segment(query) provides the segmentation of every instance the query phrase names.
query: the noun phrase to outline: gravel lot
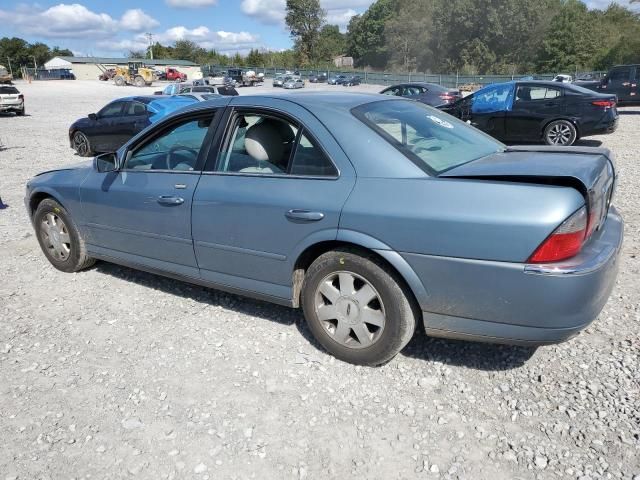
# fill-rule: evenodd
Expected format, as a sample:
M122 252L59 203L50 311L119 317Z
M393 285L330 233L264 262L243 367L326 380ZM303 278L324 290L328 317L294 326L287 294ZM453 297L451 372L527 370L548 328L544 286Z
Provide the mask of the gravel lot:
M355 367L333 359L317 348L297 311L222 293L103 263L81 274L65 274L53 269L42 255L23 207L24 184L36 172L79 161L67 144L68 124L116 97L155 90L79 81L17 84L27 99L28 117L0 116L0 195L7 208L0 211L0 319L0 479L136 478L259 479L365 478L370 479L448 478L483 479L609 478L640 479L640 260L640 180L637 161L640 144L640 109L622 108L618 132L582 142L589 145L602 143L616 153L620 178L615 203L626 220L626 237L617 285L599 320L571 342L536 350L430 339L418 335L392 363L377 369ZM267 86L241 90L241 94L272 90ZM354 89L378 91L377 87L363 86Z

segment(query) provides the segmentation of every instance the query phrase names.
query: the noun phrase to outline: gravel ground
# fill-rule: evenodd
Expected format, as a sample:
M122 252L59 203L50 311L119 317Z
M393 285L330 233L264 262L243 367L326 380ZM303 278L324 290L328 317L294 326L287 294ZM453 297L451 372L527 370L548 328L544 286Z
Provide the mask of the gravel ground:
M640 144L639 109L622 109L618 132L585 142L590 145L602 143L616 152L620 179L615 203L626 220L626 237L617 285L598 321L569 343L535 350L430 339L418 335L398 358L382 368L359 368L333 359L317 348L297 311L209 290L104 263L80 274L65 274L51 268L41 253L22 205L25 182L36 172L79 161L67 145L67 127L76 117L95 111L112 98L146 90L81 81L19 84L27 99L28 117L0 116L0 195L8 207L0 212L0 276L0 479L126 478L277 479L361 478L376 479L443 478L489 479L604 478L640 479L640 337L638 329L640 296L640 178L637 173L637 152ZM262 86L242 93L271 90Z

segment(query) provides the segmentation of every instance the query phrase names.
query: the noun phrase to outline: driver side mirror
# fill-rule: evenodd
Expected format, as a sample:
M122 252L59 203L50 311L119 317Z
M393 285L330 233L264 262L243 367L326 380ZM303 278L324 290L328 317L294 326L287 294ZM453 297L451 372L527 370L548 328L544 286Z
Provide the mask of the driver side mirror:
M109 172L116 171L118 167L117 156L115 152L110 153L106 153L96 156L94 160L94 168L97 172L101 173L105 173Z
M90 113L88 116L89 119L93 121L96 121L98 119L97 114L93 113Z

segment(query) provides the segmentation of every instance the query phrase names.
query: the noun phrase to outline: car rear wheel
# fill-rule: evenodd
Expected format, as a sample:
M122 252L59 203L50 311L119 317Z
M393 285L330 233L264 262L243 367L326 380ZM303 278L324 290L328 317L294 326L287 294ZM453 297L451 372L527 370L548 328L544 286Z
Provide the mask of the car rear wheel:
M544 140L548 145L563 146L570 146L577 140L577 131L574 125L570 122L566 120L558 120L552 122L545 128L544 135Z
M56 269L66 272L76 272L87 268L94 264L95 260L88 256L85 245L75 224L66 210L55 200L49 198L43 200L38 206L34 215L34 224L38 240L43 252L49 261Z
M92 152L90 142L86 135L80 131L76 131L73 136L73 147L80 156L91 156Z
M350 363L373 366L384 364L393 358L409 341L414 333L417 315L412 305L409 294L395 272L373 255L349 249L341 249L325 253L315 260L306 273L302 289L302 304L306 320L314 336L327 351L336 357Z
M19 116L24 116L26 112L26 108L24 107L21 109L16 111L16 115Z

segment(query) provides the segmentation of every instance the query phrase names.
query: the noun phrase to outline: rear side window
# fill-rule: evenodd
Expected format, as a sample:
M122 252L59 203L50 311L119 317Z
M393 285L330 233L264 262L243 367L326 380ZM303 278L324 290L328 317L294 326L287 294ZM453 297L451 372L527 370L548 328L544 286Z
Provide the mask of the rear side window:
M541 86L533 86L521 85L517 87L516 98L516 102L554 99L561 96L562 94L561 90L556 88Z
M424 171L432 175L437 175L447 170L494 153L504 151L505 146L487 135L450 116L435 109L413 101L392 100L368 103L352 109L352 113Z
M620 68L618 69L613 69L609 77L609 80L614 81L628 81L630 76L631 70L630 68Z
M296 125L281 118L265 114L247 114L238 115L228 136L226 146L220 154L217 168L219 172L271 175L337 176L337 171L330 160L311 138Z

